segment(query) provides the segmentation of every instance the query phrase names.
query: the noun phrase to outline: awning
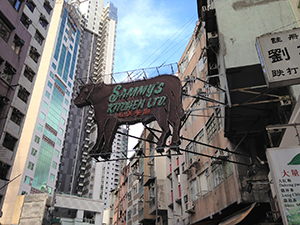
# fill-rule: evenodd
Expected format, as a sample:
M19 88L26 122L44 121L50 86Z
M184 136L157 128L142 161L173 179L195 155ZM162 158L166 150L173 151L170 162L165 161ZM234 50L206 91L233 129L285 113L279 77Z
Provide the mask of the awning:
M239 211L233 215L228 218L227 218L223 221L220 223L218 224L221 225L235 225L242 221L245 217L249 214L256 204L257 203L253 203L253 204Z

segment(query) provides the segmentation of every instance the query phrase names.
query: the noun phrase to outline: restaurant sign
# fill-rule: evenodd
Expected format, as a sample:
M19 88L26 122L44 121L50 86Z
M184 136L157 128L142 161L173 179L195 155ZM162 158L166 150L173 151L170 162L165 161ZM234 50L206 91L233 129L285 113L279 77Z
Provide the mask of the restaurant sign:
M267 83L269 87L275 87L291 85L300 83L300 72L299 68L300 56L300 28L296 28L291 30L268 34L260 36L256 38L256 46L258 54L262 67L265 77Z
M109 159L112 151L112 144L119 125L126 124L130 125L140 122L146 124L156 120L162 131L161 135L158 139L157 144L157 151L163 152L163 148L166 144L166 140L171 133L170 126L172 127L172 145L178 146L180 143L179 133L181 120L184 114L182 106L182 91L181 82L176 76L168 75L161 75L150 79L140 80L133 82L126 83L108 84L103 83L95 84L87 84L81 87L78 95L74 100L74 104L78 107L93 105L95 113L95 117L98 128L96 143L90 153L95 156L99 156L105 159Z
M270 166L270 169L277 198L281 213L282 220L285 225L300 224L300 219L299 215L300 209L300 147L294 147L296 148L280 149L279 148L273 149L268 149L267 152L268 162Z

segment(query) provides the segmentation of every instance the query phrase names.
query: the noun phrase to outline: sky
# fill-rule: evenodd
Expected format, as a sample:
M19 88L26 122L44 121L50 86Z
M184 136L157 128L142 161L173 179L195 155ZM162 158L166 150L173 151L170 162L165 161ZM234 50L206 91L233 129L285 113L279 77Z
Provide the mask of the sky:
M115 51L114 74L114 79L118 82L124 82L125 76L127 75L126 71L131 71L143 68L153 68L178 62L192 35L198 18L197 13L197 5L196 0L114 0L110 1L118 8L118 16ZM130 134L137 136L141 134L143 127L141 124L130 126ZM130 138L128 149L132 150L138 140ZM107 0L104 5L108 2Z

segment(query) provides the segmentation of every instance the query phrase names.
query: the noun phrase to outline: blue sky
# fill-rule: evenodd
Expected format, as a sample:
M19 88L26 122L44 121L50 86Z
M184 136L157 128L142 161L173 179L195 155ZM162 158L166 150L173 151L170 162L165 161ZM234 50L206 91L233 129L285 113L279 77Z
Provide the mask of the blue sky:
M196 0L113 0L112 2L118 9L118 19L116 39L114 77L117 82L122 82L126 73L118 73L121 72L130 71L142 68L157 67L163 64L177 63L179 60L191 37L197 22L197 7ZM142 124L137 124L130 127L129 134L139 137L143 129ZM128 150L132 150L137 143L137 139L129 138L129 143ZM129 156L133 153L129 151Z
M166 64L178 62L191 36L196 25L197 17L197 9L196 0L190 0L186 1L180 0L113 0L112 2L118 9L118 19L116 39L115 60L115 65L114 69L116 82L122 82L123 76L117 72L121 72L144 68L160 66L164 63Z

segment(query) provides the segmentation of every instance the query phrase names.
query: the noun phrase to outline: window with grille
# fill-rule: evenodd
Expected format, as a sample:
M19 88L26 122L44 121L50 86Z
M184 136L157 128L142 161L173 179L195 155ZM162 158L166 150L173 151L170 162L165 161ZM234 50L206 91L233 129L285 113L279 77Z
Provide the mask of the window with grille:
M29 9L32 13L33 12L36 6L33 2L34 1L28 0L30 1L26 1L26 5Z
M10 119L15 123L18 125L20 125L24 117L24 113L23 115L18 109L15 108L14 107L11 115L11 118Z
M13 29L12 25L10 25L9 21L3 16L1 12L0 13L0 36L3 40L7 42Z
M43 44L44 38L40 33L37 29L34 37L37 42L41 45Z
M5 64L5 66L3 71L0 75L0 77L8 83L10 84L14 75L15 75L16 71L16 69L11 66L7 61Z
M25 69L23 75L31 82L32 82L35 75L34 71L29 67L30 66L25 65Z
M40 56L40 55L35 47L31 46L31 47L29 54L30 58L31 57L33 61L37 63Z
M14 150L15 145L17 141L17 139L8 133L6 133L3 143L3 146L12 151Z
M10 166L7 164L1 161L0 162L0 179L5 180L6 180L7 173L9 172Z
M27 103L28 99L30 94L24 87L20 86L18 94L18 96L23 102Z
M212 115L206 124L206 126L207 140L210 142L212 140L215 135L217 131L217 126L216 121L214 115Z
M27 16L23 13L20 19L21 22L25 27L27 30L29 26L32 22L28 17L29 16Z
M49 15L50 15L52 8L49 1L47 0L45 1L43 7L44 5L44 8Z
M47 21L45 16L41 14L40 19L39 17L39 22L42 26L43 27L46 29L48 25L48 21Z
M20 54L22 48L24 44L24 40L20 38L16 35L14 36L14 40L11 47L14 52L19 55L19 52Z

